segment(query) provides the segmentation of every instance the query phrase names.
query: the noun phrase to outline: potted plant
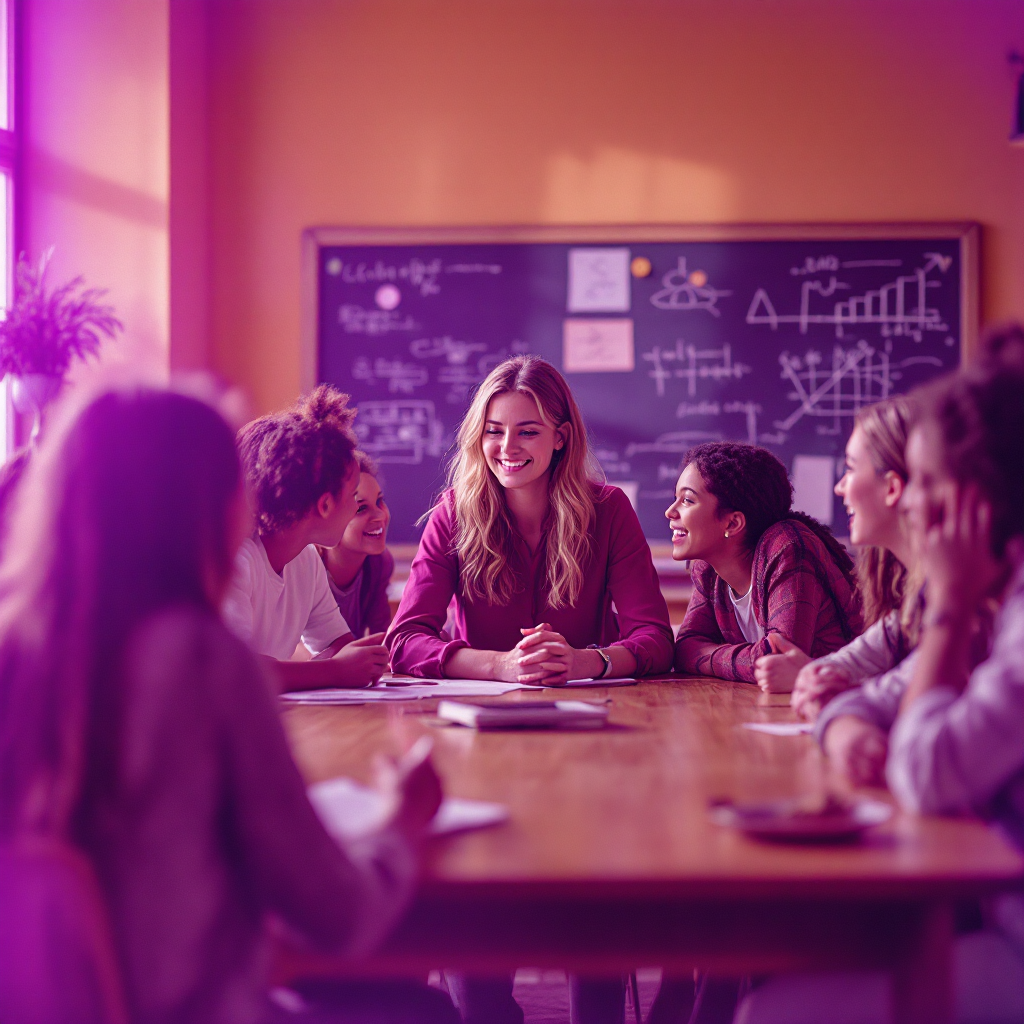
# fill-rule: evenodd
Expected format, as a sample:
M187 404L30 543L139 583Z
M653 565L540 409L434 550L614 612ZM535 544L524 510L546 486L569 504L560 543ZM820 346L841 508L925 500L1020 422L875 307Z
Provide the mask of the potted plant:
M56 395L73 360L96 355L103 336L113 338L124 325L115 317L113 307L98 302L107 292L103 289L83 289L84 279L79 276L59 287L47 291L45 274L53 252L52 247L43 253L37 264L32 264L21 253L15 271L15 298L0 323L0 374L12 377L12 397L17 411L34 415L31 439L35 441L39 432L43 410Z

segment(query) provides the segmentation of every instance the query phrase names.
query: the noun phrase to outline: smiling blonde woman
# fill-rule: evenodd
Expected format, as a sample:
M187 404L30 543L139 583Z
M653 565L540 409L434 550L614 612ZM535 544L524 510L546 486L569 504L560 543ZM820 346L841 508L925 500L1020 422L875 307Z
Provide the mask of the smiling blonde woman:
M601 483L580 411L564 378L551 364L527 354L504 361L485 378L459 430L458 451L449 472L449 486L431 512L394 622L386 639L394 670L424 676L473 677L560 685L573 678L644 675L668 671L672 655L672 634L649 548L635 513L621 489ZM453 637L441 635L454 596Z

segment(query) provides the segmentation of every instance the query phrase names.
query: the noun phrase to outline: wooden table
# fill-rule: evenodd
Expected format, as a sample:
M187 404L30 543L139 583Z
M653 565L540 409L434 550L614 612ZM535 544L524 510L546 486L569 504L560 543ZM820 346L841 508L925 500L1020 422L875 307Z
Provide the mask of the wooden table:
M811 737L775 737L742 729L740 722L791 720L787 698L761 695L756 687L704 679L651 680L632 687L576 691L576 699L612 698L611 728L594 733L484 732L429 724L434 701L355 707L294 707L284 715L298 763L310 782L344 774L367 780L372 756L428 731L435 738L435 759L450 794L504 802L512 813L507 825L436 842L429 852L423 883L413 907L380 952L355 968L361 973L422 973L436 967L489 971L528 966L615 973L647 965L685 973L696 967L724 974L762 973L805 968L888 967L894 971L898 1021L938 1023L949 1015L948 974L953 903L1018 882L1024 875L1023 859L980 821L896 816L855 846L808 847L759 843L708 821L707 804L714 798L753 800L817 794L837 785ZM328 958L303 958L301 964L283 957L280 972L347 969ZM539 693L518 691L498 701L537 700Z

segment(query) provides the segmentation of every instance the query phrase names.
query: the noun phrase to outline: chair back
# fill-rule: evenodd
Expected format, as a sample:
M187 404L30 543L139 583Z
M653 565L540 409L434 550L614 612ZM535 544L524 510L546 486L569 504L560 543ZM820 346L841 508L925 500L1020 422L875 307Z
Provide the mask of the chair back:
M68 845L51 840L32 839L0 847L0 1024L127 1024L128 1017L104 902L88 859Z

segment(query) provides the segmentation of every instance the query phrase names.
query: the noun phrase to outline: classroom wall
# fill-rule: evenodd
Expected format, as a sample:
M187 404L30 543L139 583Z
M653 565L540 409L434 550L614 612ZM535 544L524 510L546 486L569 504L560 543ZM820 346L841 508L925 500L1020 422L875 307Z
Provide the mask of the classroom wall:
M24 19L25 67L24 246L33 258L53 245L52 284L83 274L88 285L105 288L126 328L123 339L105 349L104 358L158 374L166 374L169 338L168 113L168 4L172 0L27 0L19 7Z
M211 360L220 371L250 388L259 411L289 403L299 387L300 233L307 225L524 223L979 220L984 225L983 311L986 318L1024 317L1024 150L1007 145L1015 80L1005 58L1010 47L1024 48L1024 6L1017 0L671 0L434 0L215 0L210 9Z

